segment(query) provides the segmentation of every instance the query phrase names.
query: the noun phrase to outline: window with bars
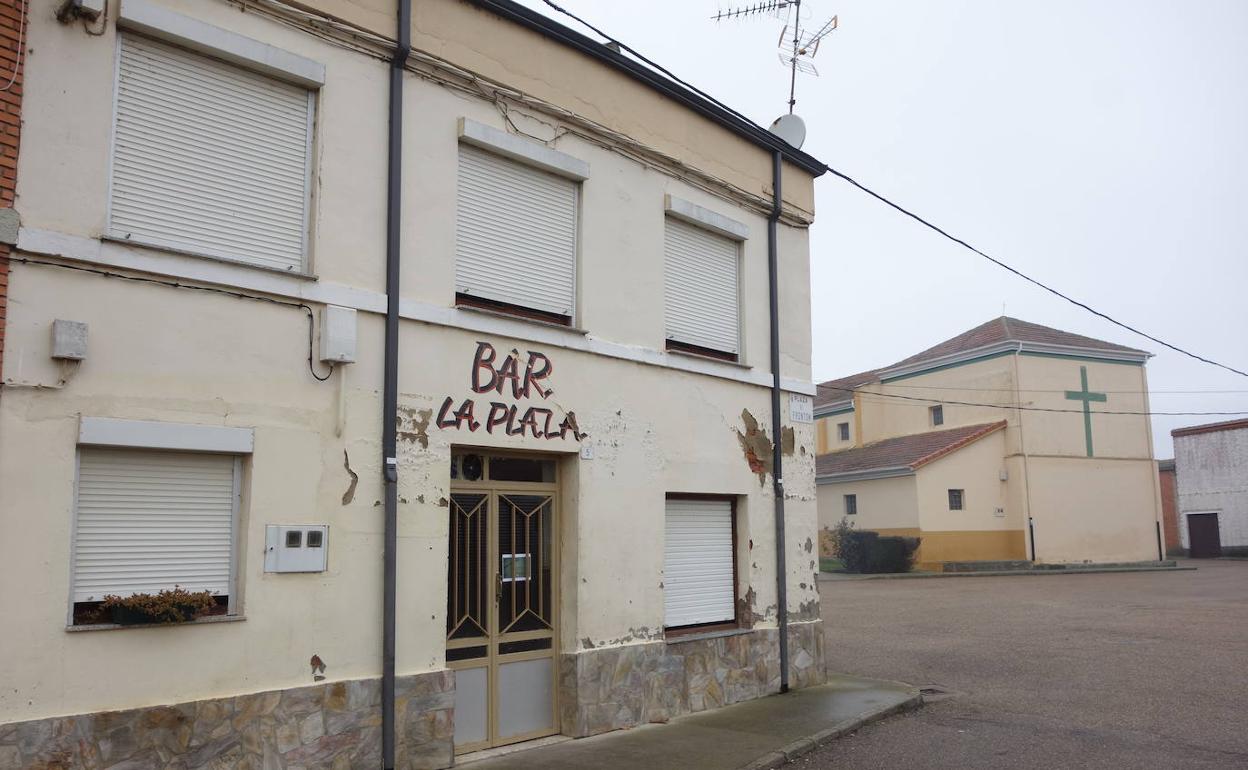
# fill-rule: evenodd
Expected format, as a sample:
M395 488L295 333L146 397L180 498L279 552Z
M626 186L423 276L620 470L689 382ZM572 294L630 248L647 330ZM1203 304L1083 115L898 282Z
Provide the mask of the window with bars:
M963 489L948 489L949 510L964 510L965 497Z

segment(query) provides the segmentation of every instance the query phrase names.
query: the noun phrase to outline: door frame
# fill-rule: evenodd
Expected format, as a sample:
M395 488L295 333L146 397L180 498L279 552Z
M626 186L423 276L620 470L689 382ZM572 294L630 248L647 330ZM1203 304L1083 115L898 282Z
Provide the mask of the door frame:
M1187 537L1187 542L1188 546L1187 551L1189 558L1217 558L1210 556L1193 556L1193 541L1190 524L1190 517L1195 516L1213 516L1218 535L1219 555L1221 551L1221 521L1220 517L1221 511L1186 511L1182 513L1184 530Z
M485 740L454 746L454 753L458 755L559 734L559 701L560 595L562 535L561 498L561 468L564 456L556 453L497 451L476 447L453 446L452 455L479 454L483 459L482 478L478 480L450 479L449 493L486 494L486 534L489 571L485 578L487 594L494 598L487 614L487 636L455 640L445 639L445 650L486 645L485 666L487 670L487 736ZM517 631L502 635L499 630L499 607L495 588L499 573L499 497L508 494L549 494L551 515L550 563L551 569L550 630L551 646L549 650L524 651L500 655L497 651L499 644L545 637L546 631ZM498 736L499 679L498 672L501 664L546 658L551 658L551 727L502 738ZM554 463L554 482L528 482L494 481L489 479L490 458L548 459ZM482 668L482 657L459 661L445 661L446 667L453 670ZM448 561L450 532L448 528Z

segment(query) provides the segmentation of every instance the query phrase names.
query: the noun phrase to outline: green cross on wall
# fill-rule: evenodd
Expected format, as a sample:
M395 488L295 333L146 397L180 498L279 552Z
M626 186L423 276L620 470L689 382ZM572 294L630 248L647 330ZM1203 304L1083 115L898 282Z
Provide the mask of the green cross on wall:
M1083 410L1087 457L1093 457L1093 446L1090 402L1107 402L1107 394L1090 392L1088 386L1087 366L1080 366L1082 391L1065 391L1065 399L1083 401Z

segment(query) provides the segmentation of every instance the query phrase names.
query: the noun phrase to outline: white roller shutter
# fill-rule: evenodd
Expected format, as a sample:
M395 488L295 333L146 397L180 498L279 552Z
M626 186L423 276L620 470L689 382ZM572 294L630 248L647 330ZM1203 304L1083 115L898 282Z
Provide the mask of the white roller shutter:
M738 242L672 217L667 217L665 239L665 272L666 330L668 339L717 351L735 354L739 353L739 333Z
M216 595L229 595L230 588L236 485L236 458L228 455L84 448L80 451L74 548L73 601L98 601L110 593L121 596L181 587L190 591L209 591Z
M516 162L463 143L459 148L457 210L456 273L457 292L554 314L571 316L574 308L578 183Z
M669 499L666 504L664 583L665 625L669 627L732 621L735 616L735 579L733 567L732 505L729 501Z
M283 270L304 272L310 183L312 95L309 90L170 45L127 34L121 36L111 185L110 234L115 237Z

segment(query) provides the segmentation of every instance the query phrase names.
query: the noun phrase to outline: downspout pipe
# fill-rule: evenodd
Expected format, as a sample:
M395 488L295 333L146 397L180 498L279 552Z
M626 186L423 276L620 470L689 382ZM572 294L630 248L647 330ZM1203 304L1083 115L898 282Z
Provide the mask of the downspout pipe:
M777 585L777 599L779 634L780 693L789 691L788 615L785 522L785 496L783 474L780 401L781 397L779 308L778 289L778 226L782 205L781 177L782 169L782 154L778 150L773 153L773 204L768 221L768 261L771 365L773 375L771 402L773 453L773 480Z
M382 700L382 761L384 770L395 768L396 722L395 688L397 589L397 509L398 487L397 458L397 427L400 261L403 116L403 91L405 67L411 51L411 0L398 0L397 41L390 67L386 247L386 290L387 302L384 342L384 367L382 437L384 499Z

